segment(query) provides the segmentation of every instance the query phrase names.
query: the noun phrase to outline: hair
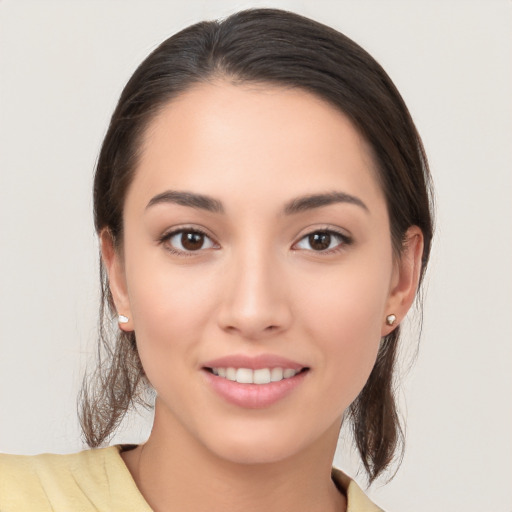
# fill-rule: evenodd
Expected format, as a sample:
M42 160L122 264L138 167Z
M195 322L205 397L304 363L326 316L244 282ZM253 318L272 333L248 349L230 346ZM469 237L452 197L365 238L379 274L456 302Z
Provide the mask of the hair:
M346 36L327 26L293 13L274 9L251 9L234 14L221 21L201 22L186 28L163 42L143 61L125 86L113 115L98 158L94 183L94 217L97 233L108 230L117 251L122 249L124 200L137 168L142 139L149 124L165 105L195 85L221 79L235 84L258 83L304 90L326 101L345 114L368 142L387 205L394 252L399 258L407 229L414 224L421 229L424 239L420 283L427 264L433 235L432 196L429 168L421 140L402 97L384 70L367 52ZM148 384L138 355L135 333L111 329L116 314L106 273L100 259L101 295L98 360L95 373L84 379L81 395L80 421L86 442L93 448L105 443L115 431L129 408L137 404L147 405L145 394ZM400 327L382 339L375 365L366 384L345 415L352 425L352 432L370 483L387 468L403 445L403 436L394 395L394 371Z

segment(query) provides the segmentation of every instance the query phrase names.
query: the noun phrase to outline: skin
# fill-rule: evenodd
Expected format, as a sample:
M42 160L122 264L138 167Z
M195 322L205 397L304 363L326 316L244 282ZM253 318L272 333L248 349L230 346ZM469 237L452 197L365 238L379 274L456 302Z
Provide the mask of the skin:
M107 231L101 234L102 250L117 311L130 319L121 329L136 331L139 352L147 377L157 392L154 427L147 443L122 455L141 492L154 510L278 510L313 511L346 510L345 497L334 486L329 475L343 414L365 384L376 358L381 338L395 327L386 325L386 315L394 313L399 324L412 303L418 283L422 245L421 231L413 226L407 232L407 243L399 260L393 256L387 210L367 144L343 114L308 92L261 85L234 85L222 81L194 87L167 105L153 120L145 135L142 156L124 205L123 253L115 251ZM212 390L204 376L204 362L231 354L276 354L309 367L302 381L288 396L266 408L250 409L230 404ZM223 214L165 201L147 207L153 198L169 190L207 195L222 203ZM283 211L295 198L337 191L358 198L364 205L338 202L289 214ZM202 248L185 253L179 243L182 236L160 240L172 230L199 229L207 234ZM315 250L307 237L311 232L335 230L351 241L332 235L330 250Z

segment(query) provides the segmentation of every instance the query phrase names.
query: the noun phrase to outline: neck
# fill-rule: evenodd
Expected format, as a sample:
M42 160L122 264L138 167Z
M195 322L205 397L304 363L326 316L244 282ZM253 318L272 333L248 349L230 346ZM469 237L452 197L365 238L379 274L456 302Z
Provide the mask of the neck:
M345 497L337 490L331 478L331 467L338 434L339 426L334 424L331 432L312 446L283 460L254 464L233 462L220 457L199 442L177 422L169 426L168 418L163 418L157 407L153 429L148 441L134 450L124 453L123 457L141 493L155 512L174 510L221 512L233 510L243 510L249 512L294 510L294 512L309 511L346 511Z

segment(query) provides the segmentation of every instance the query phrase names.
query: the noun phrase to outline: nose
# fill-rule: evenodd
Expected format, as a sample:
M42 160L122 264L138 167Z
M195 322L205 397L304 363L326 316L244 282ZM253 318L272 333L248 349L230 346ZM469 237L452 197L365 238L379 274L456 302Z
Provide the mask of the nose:
M218 314L218 323L222 330L249 340L256 340L271 337L288 329L292 319L291 303L289 303L284 269L279 264L276 259L261 251L253 250L244 255L241 254L229 261L225 284L220 292L222 299Z

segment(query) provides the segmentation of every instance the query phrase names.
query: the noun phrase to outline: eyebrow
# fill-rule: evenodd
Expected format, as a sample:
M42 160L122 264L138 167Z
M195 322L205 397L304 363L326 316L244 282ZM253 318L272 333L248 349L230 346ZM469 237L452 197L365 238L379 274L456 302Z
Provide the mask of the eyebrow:
M200 209L215 213L224 213L224 209L222 203L218 200L205 195L195 193L180 191L173 191L169 190L155 196L151 199L146 207L146 209L158 204L165 203L172 203L197 209Z
M309 195L293 199L285 205L284 213L288 215L294 214L321 207L337 203L346 203L355 205L360 207L368 213L369 209L363 201L357 197L343 192L333 192Z
M313 194L295 198L287 203L283 210L286 215L292 215L313 209L338 203L346 203L356 205L369 213L369 209L363 201L357 197L343 192L328 192L330 193ZM220 200L211 197L206 195L183 191L175 191L169 190L153 197L149 202L146 209L158 204L167 203L172 203L188 207L205 210L214 213L226 213Z

